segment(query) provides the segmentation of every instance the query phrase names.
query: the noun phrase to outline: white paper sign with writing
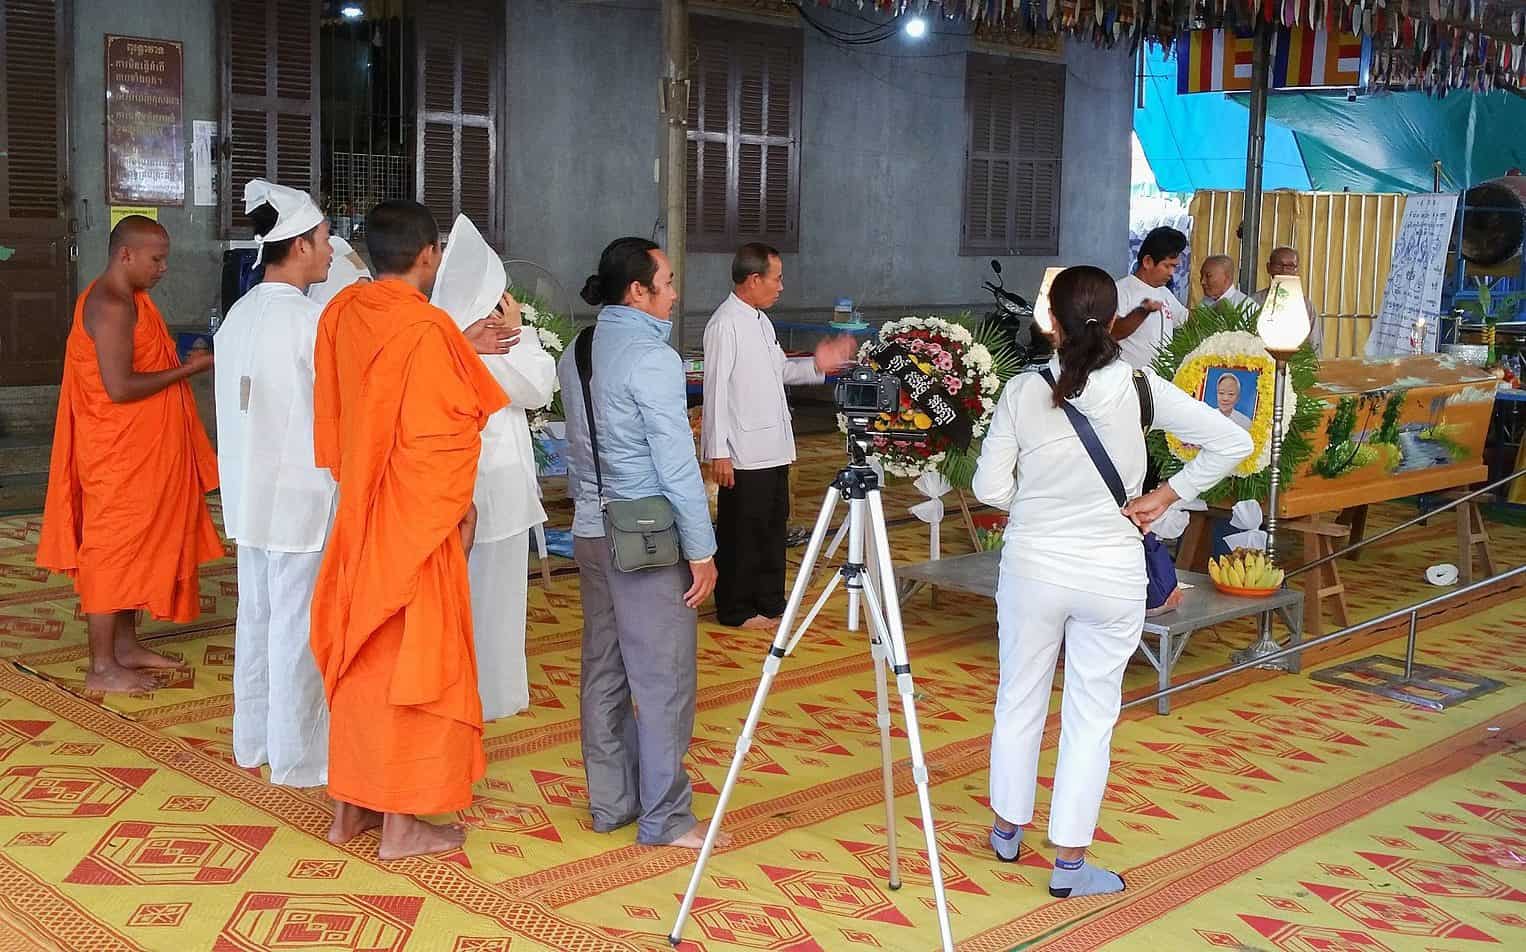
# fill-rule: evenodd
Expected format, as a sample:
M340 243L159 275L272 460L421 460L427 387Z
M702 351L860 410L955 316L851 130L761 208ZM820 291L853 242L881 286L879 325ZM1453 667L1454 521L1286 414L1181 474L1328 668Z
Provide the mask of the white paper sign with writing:
M1442 289L1446 267L1446 258L1459 196L1451 194L1409 195L1394 248L1381 310L1366 346L1367 356L1389 356L1412 353L1412 339L1419 319L1424 319L1422 349L1426 352L1436 352Z

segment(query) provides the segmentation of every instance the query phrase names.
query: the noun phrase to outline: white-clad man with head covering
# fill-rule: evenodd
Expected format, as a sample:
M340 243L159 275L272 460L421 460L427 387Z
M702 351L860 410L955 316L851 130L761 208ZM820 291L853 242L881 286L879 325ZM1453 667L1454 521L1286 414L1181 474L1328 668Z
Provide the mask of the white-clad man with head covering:
M233 741L235 760L246 768L269 764L273 783L299 787L323 786L328 780L328 718L324 687L309 644L309 610L334 507L336 486L329 472L314 465L314 350L321 307L306 295L310 287L326 279L333 254L327 220L306 193L256 179L245 188L246 213L254 221L263 279L232 306L213 339L219 361L215 384L218 454L225 533L237 543L238 599L235 639Z
M548 405L557 386L555 362L532 332L518 337L505 354L480 354L485 365L510 398L510 405L491 415L484 430L474 500L479 518L469 560L474 638L484 722L523 711L529 704L525 641L530 531L547 518L539 500L536 465L526 411ZM449 235L430 302L448 312L462 330L495 313L511 338L521 332L521 308L506 291L506 274L500 259L470 220L459 215Z
M329 240L333 255L327 279L311 286L307 291L307 296L323 309L338 292L357 282L368 282L373 279L370 271L362 257L345 239L330 235Z

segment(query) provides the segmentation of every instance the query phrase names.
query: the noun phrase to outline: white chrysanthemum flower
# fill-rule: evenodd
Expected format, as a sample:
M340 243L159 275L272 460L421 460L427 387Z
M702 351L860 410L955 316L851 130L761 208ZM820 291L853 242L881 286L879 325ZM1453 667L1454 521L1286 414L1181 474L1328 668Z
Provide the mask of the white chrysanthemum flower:
M537 328L537 336L544 349L558 355L564 350L565 344L562 338L554 332L545 328Z

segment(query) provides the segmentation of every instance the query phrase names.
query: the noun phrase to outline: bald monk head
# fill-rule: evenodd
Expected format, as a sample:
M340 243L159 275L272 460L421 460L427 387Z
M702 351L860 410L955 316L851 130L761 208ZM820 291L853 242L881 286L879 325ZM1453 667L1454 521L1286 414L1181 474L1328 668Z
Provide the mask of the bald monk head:
M120 220L111 231L108 248L108 275L115 275L133 291L153 289L167 271L170 248L170 240L167 231L155 221L140 215L129 215Z
M441 255L439 227L431 212L422 204L410 200L396 199L381 202L367 214L365 222L367 248L379 279L390 278L402 280L427 295L431 293L439 270Z

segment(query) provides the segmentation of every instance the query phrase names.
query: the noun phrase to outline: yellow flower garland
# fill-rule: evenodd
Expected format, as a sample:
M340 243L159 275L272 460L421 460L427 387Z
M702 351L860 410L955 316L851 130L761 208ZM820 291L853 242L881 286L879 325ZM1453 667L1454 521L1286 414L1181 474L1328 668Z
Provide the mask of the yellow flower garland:
M1269 356L1244 354L1237 355L1202 354L1182 363L1172 381L1178 388L1200 400L1208 371L1215 368L1241 369L1257 372L1257 396L1256 411L1250 430L1254 445L1253 451L1233 472L1239 476L1250 476L1264 469L1269 464L1263 453L1271 438L1274 408L1275 363ZM1175 435L1168 432L1166 438L1168 446L1175 457L1185 462L1192 460L1199 452L1198 448L1184 444Z

